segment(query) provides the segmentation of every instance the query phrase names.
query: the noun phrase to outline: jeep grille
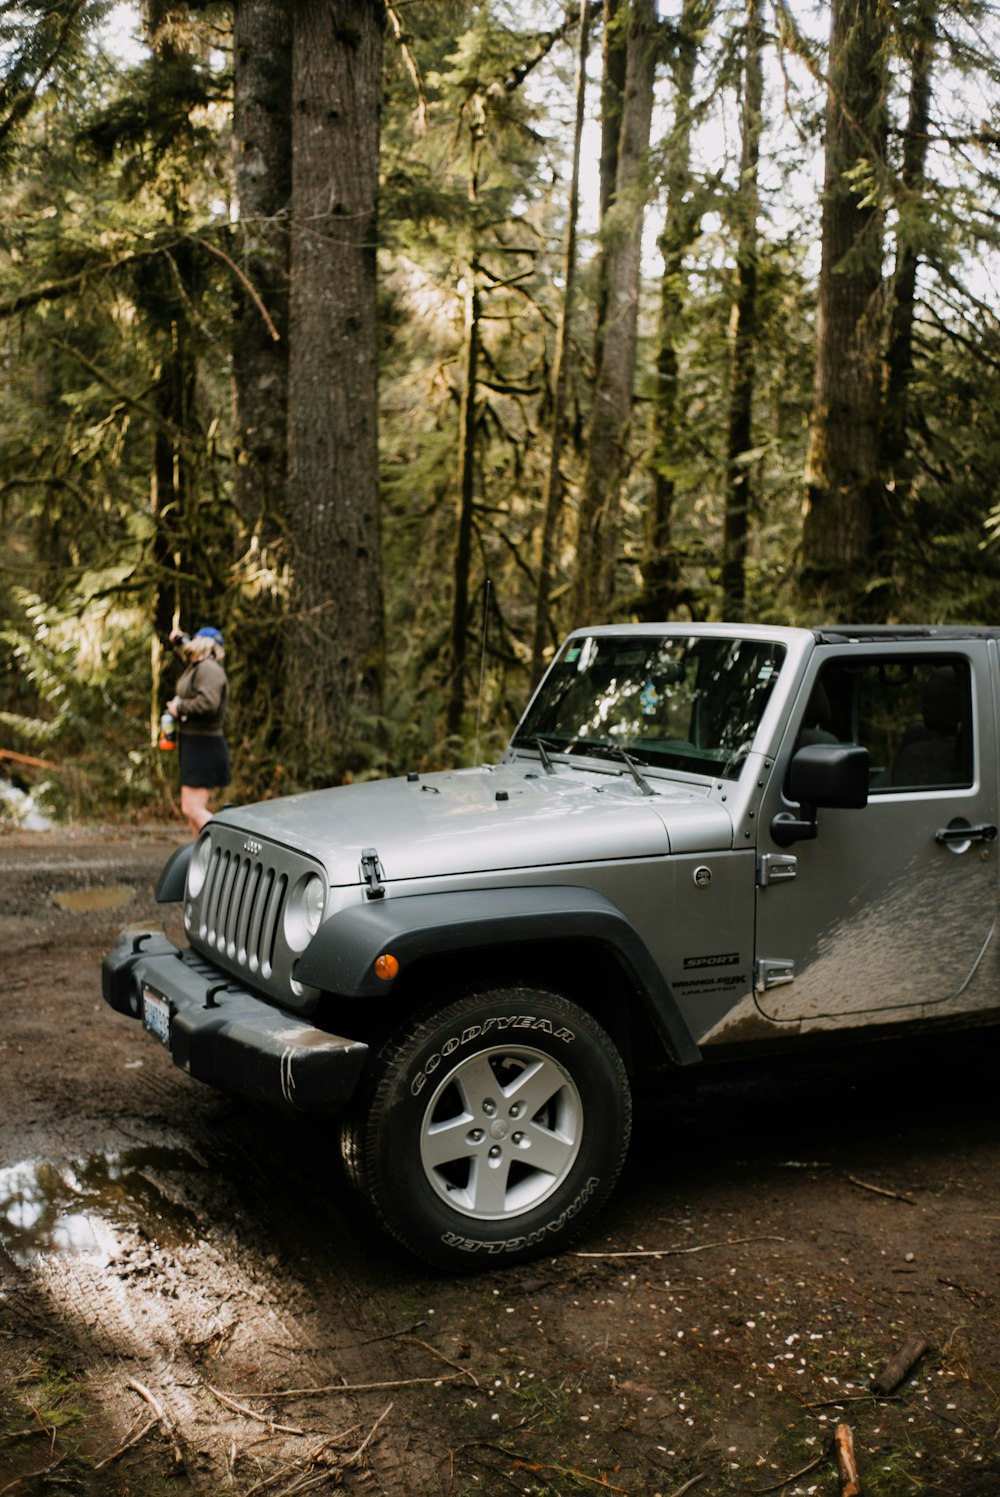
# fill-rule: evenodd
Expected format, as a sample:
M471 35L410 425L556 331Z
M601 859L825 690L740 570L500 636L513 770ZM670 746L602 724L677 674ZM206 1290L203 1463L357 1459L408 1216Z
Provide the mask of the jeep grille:
M325 871L311 858L229 827L213 824L207 829L211 850L204 882L197 896L187 904L186 927L192 945L225 970L234 973L240 980L292 1006L297 1006L291 983L291 966L298 953L290 952L284 939L283 916L288 894L302 875L318 872L325 879Z

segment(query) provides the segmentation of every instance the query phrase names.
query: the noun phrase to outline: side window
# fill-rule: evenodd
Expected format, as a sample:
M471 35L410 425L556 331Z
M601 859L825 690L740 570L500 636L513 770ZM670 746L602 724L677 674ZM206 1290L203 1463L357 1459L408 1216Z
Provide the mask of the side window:
M968 661L961 657L907 655L831 660L823 666L804 713L796 745L839 742L860 744L870 750L872 795L907 789L937 789L970 785L973 779L970 671Z

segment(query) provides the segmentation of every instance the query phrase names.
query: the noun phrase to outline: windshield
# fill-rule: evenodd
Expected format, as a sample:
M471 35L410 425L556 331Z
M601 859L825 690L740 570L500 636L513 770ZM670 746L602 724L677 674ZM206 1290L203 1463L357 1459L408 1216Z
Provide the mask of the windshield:
M594 635L569 639L542 685L512 743L552 753L587 754L620 759L622 749L644 766L672 768L735 780L755 734L785 653L780 643L734 638Z

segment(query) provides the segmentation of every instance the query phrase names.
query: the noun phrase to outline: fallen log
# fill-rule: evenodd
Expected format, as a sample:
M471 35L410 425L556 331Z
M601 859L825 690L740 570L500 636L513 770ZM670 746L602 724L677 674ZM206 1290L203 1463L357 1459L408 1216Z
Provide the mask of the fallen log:
M921 1337L915 1337L904 1344L894 1357L890 1359L873 1380L873 1388L876 1393L886 1396L892 1393L905 1379L928 1349L929 1343Z

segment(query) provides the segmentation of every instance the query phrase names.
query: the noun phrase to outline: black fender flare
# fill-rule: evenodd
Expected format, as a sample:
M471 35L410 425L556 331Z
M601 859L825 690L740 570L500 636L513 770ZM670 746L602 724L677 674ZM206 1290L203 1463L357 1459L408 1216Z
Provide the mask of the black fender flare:
M565 939L598 943L611 952L677 1064L688 1065L701 1061L701 1053L659 967L621 910L602 894L583 886L544 885L398 896L349 907L325 921L294 968L296 980L343 997L385 997L396 979L376 976L374 961L387 952L397 959L401 974L424 957L484 947L509 947Z
M158 903L170 903L183 901L187 872L195 846L194 841L190 841L173 852L161 871L155 889L155 898Z

